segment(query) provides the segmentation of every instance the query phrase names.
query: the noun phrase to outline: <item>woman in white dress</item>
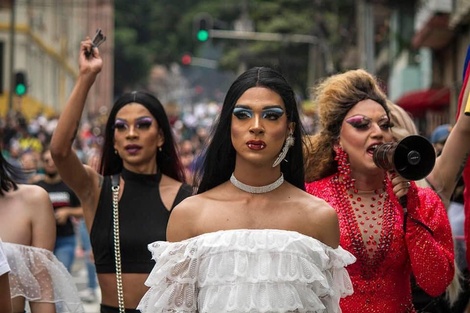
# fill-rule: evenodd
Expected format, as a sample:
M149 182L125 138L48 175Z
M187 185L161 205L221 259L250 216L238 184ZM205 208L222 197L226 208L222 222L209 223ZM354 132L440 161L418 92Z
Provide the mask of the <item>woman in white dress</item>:
M14 313L24 312L28 307L31 313L83 313L84 310L72 277L65 267L52 253L55 241L56 224L52 205L47 192L40 186L15 183L14 178L18 170L5 160L0 149L0 236L3 242L3 249L10 267L9 282L12 309Z
M7 260L3 250L2 242L0 239L0 312L8 313L12 313L12 308L10 292L9 279L8 273L10 272L10 268Z
M344 267L354 262L355 258L339 246L339 228L336 212L324 201L304 192L303 132L293 90L281 74L271 68L259 67L250 69L238 77L229 89L196 178L198 187L197 195L187 198L172 210L167 230L167 242L155 242L148 245L156 264L146 283L150 288L137 308L143 312L340 312L339 299L352 293L351 281Z

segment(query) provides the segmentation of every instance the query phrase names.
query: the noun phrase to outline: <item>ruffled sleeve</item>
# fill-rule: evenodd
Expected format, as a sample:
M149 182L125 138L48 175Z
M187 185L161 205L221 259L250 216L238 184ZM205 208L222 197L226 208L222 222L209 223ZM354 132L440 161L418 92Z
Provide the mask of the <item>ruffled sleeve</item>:
M156 264L146 282L150 288L139 304L138 309L145 313L156 312L334 312L339 312L339 298L352 294L352 285L345 267L356 260L352 255L341 248L333 249L314 239L295 232L272 230L236 230L224 231L202 235L179 243L157 242L148 245Z
M356 258L352 254L340 247L333 249L327 246L326 252L330 261L329 262L328 270L326 272L327 277L329 277L329 285L332 290L330 294L331 300L326 302L325 305L327 309L325 312L342 312L337 305L339 303L340 299L350 295L353 293L353 287L348 273L345 267L355 262Z
M419 188L413 183L408 196L408 216L406 221L406 232L405 236L410 257L413 273L419 286L431 296L437 296L443 293L453 278L454 272L454 258L452 234L447 214L444 206L442 202L435 192L430 188Z
M141 300L137 309L143 312L197 312L197 278L198 260L196 256L196 242L192 240L188 240L179 243L159 242L152 243L148 247L156 264L147 279L145 284L150 288Z
M31 302L39 302L56 303L56 313L83 313L84 311L76 286L71 275L64 266L54 255L51 251L40 248L3 242L4 250L11 269L9 274L10 280L10 289L12 298L20 296Z

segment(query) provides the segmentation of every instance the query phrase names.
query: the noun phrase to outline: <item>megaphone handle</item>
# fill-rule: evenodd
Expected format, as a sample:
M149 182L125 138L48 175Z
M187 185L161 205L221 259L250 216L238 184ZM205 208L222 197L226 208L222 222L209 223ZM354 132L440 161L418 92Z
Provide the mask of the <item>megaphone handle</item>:
M402 206L405 213L407 212L407 196L405 195L401 197L400 196L399 201L400 205Z

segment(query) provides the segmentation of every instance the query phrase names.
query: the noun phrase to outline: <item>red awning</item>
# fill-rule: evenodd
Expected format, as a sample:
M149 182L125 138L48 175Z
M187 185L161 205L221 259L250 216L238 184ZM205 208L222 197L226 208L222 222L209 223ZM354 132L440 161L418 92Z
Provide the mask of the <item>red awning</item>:
M427 110L438 110L449 105L450 103L450 88L442 88L438 89L431 89L417 90L406 93L395 102L405 110L416 116L421 115Z

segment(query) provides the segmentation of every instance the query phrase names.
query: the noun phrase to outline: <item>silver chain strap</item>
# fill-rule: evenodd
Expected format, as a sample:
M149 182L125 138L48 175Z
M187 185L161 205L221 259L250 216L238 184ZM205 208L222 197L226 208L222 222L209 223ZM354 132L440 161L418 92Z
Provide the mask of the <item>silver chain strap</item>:
M119 313L125 313L125 309L123 291L122 275L121 262L120 243L119 232L119 217L118 206L119 188L120 190L119 183L119 179L117 185L113 184L112 188L113 196L113 226L114 244L115 258L116 276L117 290Z

